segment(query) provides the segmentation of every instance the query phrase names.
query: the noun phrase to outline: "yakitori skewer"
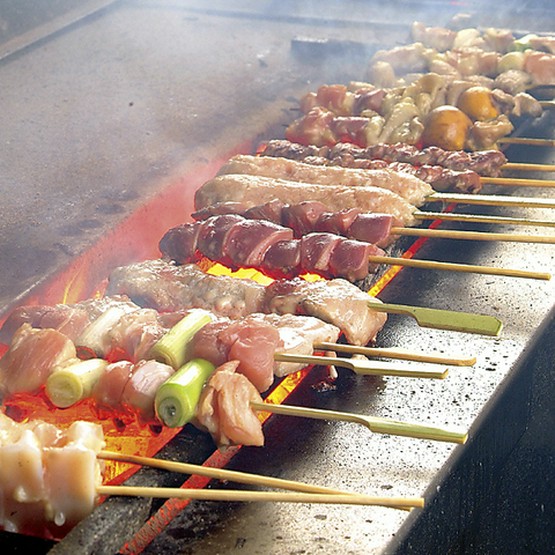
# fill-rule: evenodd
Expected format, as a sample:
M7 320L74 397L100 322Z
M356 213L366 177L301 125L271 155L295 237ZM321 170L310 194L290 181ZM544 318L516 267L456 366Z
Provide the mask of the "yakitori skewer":
M414 205L420 206L428 202L438 202L474 205L535 208L555 208L555 201L552 199L503 195L492 195L430 192L429 190L419 190L417 201L413 204L386 189L377 187L310 184L258 176L225 174L217 177L205 183L196 193L195 202L197 213L212 214L214 210L234 210L236 205L245 215L250 216L249 210L274 202L293 207L309 202L323 204L327 211L333 214L348 210L358 210L364 213L372 213L389 214L395 227L402 228L411 227L418 212ZM214 217L223 215L216 212Z
M399 143L374 145L365 149L346 143L339 144L332 147L319 147L282 140L271 140L260 147L260 155L303 161L318 165L336 165L349 168L389 167L395 170L408 172L433 185L441 182L441 188L447 187L471 192L479 189L481 176L498 176L502 170L547 171L555 171L555 165L509 162L503 153L497 150L477 151L445 151L438 147L421 149L413 145Z
M262 445L261 418L256 416L253 412L263 412L329 420L337 420L362 424L372 432L448 442L461 443L466 442L467 434L458 430L450 430L433 426L382 418L378 418L352 413L309 408L300 406L278 405L264 402L245 375L235 373L239 362L233 361L225 363L216 369L206 361L195 359L186 364L157 389L155 403L157 417L165 425L171 427L182 427L194 418L216 436L218 443L225 444L221 436L221 430L217 431L219 420L227 418L221 412L225 410L219 400L220 391L224 391L225 398L234 400L233 412L226 412L228 418L235 419L237 414L241 414L241 421L227 427L230 433L234 433L249 422L260 430L260 441L249 443ZM213 417L216 404L220 408L218 418ZM244 435L239 442L245 444ZM328 363L327 357L321 357Z
M427 175L417 174L418 168L411 165L399 167L389 166L382 168L361 168L348 166L347 160L341 159L342 166L334 164L317 164L314 159L309 163L293 159L267 156L258 156L236 155L220 168L218 175L247 175L278 179L285 179L295 182L328 185L361 186L370 186L387 189L404 198L412 204L419 205L423 195L430 194L433 190L440 191L456 190L455 191L475 194L486 184L502 186L554 187L554 180L490 176L481 176L476 173L472 182L465 173L465 178L459 176L459 181L464 180L464 186L461 182L447 184L441 182L435 174ZM387 164L387 162L367 161L366 164ZM450 170L442 169L444 173Z
M357 494L337 495L310 493L282 492L231 490L214 490L179 488L145 487L137 486L98 486L97 491L98 495L144 497L190 499L214 501L239 502L278 502L301 503L337 504L358 505L376 505L403 509L407 507L420 508L424 506L423 498L396 498L376 497Z
M161 243L162 252L166 254L167 238L175 234L184 235L188 226L202 226L202 222L211 218L221 218L225 222L225 216L237 216L249 219L268 221L291 228L297 238L312 232L331 232L348 238L380 245L391 242L398 236L418 236L464 240L555 244L555 236L508 233L480 232L431 228L426 229L394 225L395 219L392 214L384 213L365 212L355 209L333 212L328 210L326 204L316 201L311 201L290 205L275 200L264 204L246 208L237 203L221 203L192 214L197 223L179 226L170 230ZM171 239L169 249L176 249Z
M455 221L467 223L475 223L498 224L514 225L534 227L555 227L555 220L540 220L505 216L483 215L448 212L438 212L416 211L412 214L416 220L432 220Z
M252 219L237 215L220 214L204 220L178 226L169 230L160 241L160 250L164 256L180 264L198 262L202 257L237 268L255 268L270 276L282 278L309 273L336 278L343 278L353 281L364 279L377 265L404 266L436 270L548 280L551 274L523 270L423 260L387 256L383 250L367 240L351 240L347 237L329 232L319 233L311 232L296 238L294 229L262 219ZM211 241L202 240L204 236L210 237L214 229L219 229L219 239ZM351 263L347 264L343 253L348 252ZM325 248L328 252L325 257L318 253Z
M97 458L122 462L136 465L152 467L171 472L202 476L218 480L254 485L262 487L281 489L292 491L316 494L341 495L360 495L360 494L302 482L278 478L239 471L175 461L127 454L103 450L98 453ZM405 505L400 498L400 505L392 504L392 498L376 498L379 505L379 500L384 499L388 506L394 506L400 509L415 507L412 500ZM415 498L413 502L417 503L419 498Z
M367 427L371 432L409 437L462 444L467 441L467 433L457 430L451 430L415 423L404 422L390 419L368 416L354 413L279 404L251 402L251 406L254 410L270 412L276 414L309 418L357 423Z
M415 352L400 348L368 347L357 346L339 343L325 342L319 342L314 344L314 348L319 350L330 351L361 355L375 357L391 358L395 359L408 360L416 362L424 362L432 364L441 364L457 366L473 366L476 362L476 357L447 357Z

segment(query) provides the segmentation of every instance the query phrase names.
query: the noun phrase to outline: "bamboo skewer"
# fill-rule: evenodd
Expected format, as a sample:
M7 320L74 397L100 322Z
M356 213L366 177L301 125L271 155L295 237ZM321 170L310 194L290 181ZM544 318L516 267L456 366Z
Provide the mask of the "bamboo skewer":
M482 184L498 185L503 186L514 186L537 187L555 187L555 181L553 180L536 179L528 178L515 178L493 177L481 177L480 180Z
M424 500L420 498L397 498L377 497L358 494L336 495L312 493L260 491L228 490L215 490L180 488L146 487L135 486L98 486L97 491L98 495L144 497L206 500L211 501L246 502L253 502L257 501L270 502L309 503L359 505L376 505L394 508L404 508L408 507L419 508L424 507Z
M326 342L319 342L314 344L315 350L321 350L341 352L353 354L361 354L367 356L380 357L407 360L418 362L424 362L432 364L441 364L457 366L473 366L476 362L476 357L460 358L438 356L412 352L404 349L398 348L367 347L345 344Z
M555 172L555 164L546 164L530 163L510 162L506 162L502 167L502 169L510 170L523 171L528 171L551 172Z
M534 235L505 233L483 232L454 230L414 228L394 227L390 231L391 235L410 236L451 239L481 241L490 241L509 242L528 243L555 244L555 235L548 236L544 235Z
M435 192L428 196L426 200L429 202L450 202L474 205L501 206L533 208L555 208L555 200L551 199L512 196L492 195L474 195L462 193L439 193Z
M359 495L354 493L306 483L226 469L199 465L189 463L172 461L150 457L131 455L109 451L100 451L96 457L105 460L111 460L155 468L171 472L203 476L214 479L272 488L308 493L348 495Z
M276 353L273 360L284 362L300 363L324 365L328 366L331 365L347 368L360 375L389 376L421 378L425 378L444 379L448 374L448 370L439 371L433 368L420 367L416 369L405 367L405 368L386 363L382 363L365 360L313 355L299 355L283 353Z
M470 223L504 224L513 225L535 226L542 227L555 227L555 221L545 220L537 220L522 218L518 218L503 216L482 215L470 214L464 214L449 212L444 213L436 212L417 211L413 213L414 218L420 220L432 220L455 221Z
M452 271L464 273L474 273L479 274L542 280L551 280L551 274L542 272L537 272L515 269L500 268L488 266L474 265L424 260L420 260L409 258L404 258L372 255L368 257L368 263L379 264L384 264L392 266L404 266L408 267L432 270Z
M370 300L366 302L370 308L382 312L406 315L413 317L421 327L428 327L430 328L481 334L496 337L500 335L503 325L500 320L492 316L470 313L397 304L379 302Z
M462 444L466 442L468 436L465 432L444 429L432 426L405 422L353 413L303 407L267 403L251 402L251 406L255 411L268 412L283 415L317 419L358 423L368 428L371 432L401 436Z
M551 139L532 138L514 137L502 137L497 140L497 144L511 144L532 146L536 146L555 147L555 140Z

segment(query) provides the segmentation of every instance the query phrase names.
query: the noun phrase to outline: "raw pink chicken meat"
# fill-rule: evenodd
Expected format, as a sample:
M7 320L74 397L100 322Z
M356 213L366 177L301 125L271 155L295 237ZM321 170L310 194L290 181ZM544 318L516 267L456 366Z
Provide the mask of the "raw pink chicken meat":
M244 375L237 373L239 361L230 361L216 369L203 389L197 409L196 418L198 426L207 430L212 436L217 445L221 447L232 445L242 445L263 446L264 440L261 423L249 403L263 401L256 389Z

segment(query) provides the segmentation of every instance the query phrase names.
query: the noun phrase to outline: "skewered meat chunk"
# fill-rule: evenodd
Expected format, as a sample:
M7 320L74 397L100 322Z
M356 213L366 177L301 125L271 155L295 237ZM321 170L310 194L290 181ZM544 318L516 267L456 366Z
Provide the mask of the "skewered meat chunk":
M293 234L292 230L264 220L254 220L244 219L232 227L222 253L224 256L224 261L229 261L230 265L237 267L256 267L261 264L267 251L273 245L279 241L286 241L293 238ZM260 226L258 222L265 222Z
M344 168L337 166L317 166L285 158L261 156L236 155L220 168L218 175L235 174L244 174L286 179L292 181L308 183L354 186L372 186L386 189L398 194L414 205L421 205L434 190L431 186L415 177L404 173L399 174L386 168L373 170L365 169Z
M273 245L273 247L266 252L263 262L264 269L268 276L294 276L298 268L301 268L301 251L298 238L293 240L281 241Z
M338 279L310 282L297 278L290 280L278 280L268 286L267 293L267 303L268 311L280 314L307 314L340 327L349 342L358 345L365 345L372 341L383 326L387 318L386 314L369 310L367 305L368 295L345 280Z
M25 322L36 328L51 328L57 330L76 342L90 323L103 314L111 307L116 307L124 309L135 309L139 307L132 304L128 298L119 296L90 299L73 304L37 305L17 307L12 311L2 326L0 333L0 341L8 344L16 330Z
M154 310L141 308L126 297L114 296L92 301L84 301L74 304L57 304L53 306L32 306L16 308L8 317L2 331L7 343L11 343L15 325L26 323L37 329L54 329L62 334L64 329L72 333L70 338L75 343L78 356L82 358L103 357L112 360L124 359L136 362L145 358L152 345L184 315L173 313L161 314ZM68 315L79 315L79 327L66 325Z
M175 371L171 366L154 360L147 360L138 362L134 367L130 377L124 387L121 398L122 405L138 415L139 421L147 423L155 420L154 400L158 389Z
M240 260L237 265L226 256L230 249L226 243L221 244L221 253L212 253L214 260L232 267L253 267L273 277L288 277L305 273L313 273L326 277L344 277L352 281L363 279L371 272L376 271L377 266L368 264L369 257L373 255L384 256L384 251L372 244L349 239L332 233L322 232L313 232L302 235L299 239L292 240L293 230L262 220L253 220L243 219L250 224L248 241L255 256L250 255ZM167 241L163 238L159 244L163 256L175 261L194 262L201 256L206 255L199 244L189 252L182 251L177 240L173 239ZM218 219L228 217L225 215L211 217L191 225L203 226L207 224L216 228ZM228 230L228 241L232 242L234 234L234 226ZM181 227L168 230L167 234L173 235L180 232ZM272 229L271 241L265 232L269 225ZM292 260L298 261L298 266L290 267ZM174 250L168 250L166 245L171 245ZM285 260L280 260L281 255L285 256ZM299 254L293 253L296 248ZM242 222L235 223L238 227ZM242 225L241 232L246 227ZM285 241L285 247L280 244ZM311 211L309 202L308 211Z
M17 423L4 414L0 414L0 523L6 531L36 535L46 538L58 539L93 510L97 499L97 487L102 481L103 466L97 458L97 453L105 446L101 425L80 421L75 422L65 431L45 422L37 421Z
M122 316L110 330L110 345L106 354L110 360L124 359L135 363L148 357L149 352L153 346L176 322L183 314L175 315L175 314L163 316L153 309L138 309Z
M246 218L265 219L265 215L270 212L269 216L277 223L292 229L296 238L300 238L309 233L316 232L332 233L353 239L382 246L391 242L392 215L385 214L366 213L357 208L349 208L335 212L330 212L324 203L317 201L305 201L295 205L284 204L280 201L271 202L237 212ZM301 264L296 241L280 241L268 250L264 259L265 266L276 271L281 267L286 275ZM186 242L182 249L179 245L179 240L175 237L181 233L182 224L166 232L173 237L167 240L161 239L161 252L173 253L177 263L182 263L180 252L194 252L195 246ZM237 203L228 203L224 202L212 207L207 207L192 215L200 221L211 216L225 213L226 209L237 210ZM265 208L272 204L271 211Z
M419 166L425 165L440 166L457 171L472 170L480 175L494 177L499 175L502 166L507 163L507 159L501 151L492 150L471 152L459 151L445 151L437 147L431 147L420 149L412 145L398 144L378 144L363 149L351 144L340 143L332 147L316 147L312 145L304 145L284 140L272 140L267 143L262 154L266 156L276 156L300 159L313 156L322 157L332 161L347 155L357 160L366 159L378 159L389 162L399 162L408 163Z
M160 312L171 312L189 308L203 308L211 311L218 315L235 319L243 317L253 312L260 312L264 302L264 286L251 280L237 279L226 276L213 276L204 272L192 264L176 266L160 259L156 259L117 268L110 274L107 294L125 293L139 305L154 308Z
M413 145L423 141L426 146L435 146L454 151L464 148L472 149L474 144L467 141L467 135L475 125L468 117L465 121L466 128L458 127L459 136L456 142L446 142L442 139L445 133L452 133L443 130L443 121L440 126L430 119L438 109L455 109L450 105L441 105L421 116L412 99L404 99L396 104L389 119L384 121L378 134L374 132L372 118L330 116L317 106L308 114L293 121L286 130L285 137L291 141L330 147L341 142L351 143L362 148L382 143L395 143L400 142ZM480 147L480 149L494 149L496 142L491 142ZM505 128L508 134L514 128ZM491 139L497 141L501 136L497 136ZM508 120L508 115L500 114L504 116ZM466 115L461 110L460 115Z
M210 252L212 256L217 254L221 254L224 247L227 243L227 236L234 225L243 219L233 214L227 214L219 219L217 226L213 220L207 220L204 226L201 227L198 232L191 235L191 247L194 248L195 244L192 240L194 236L198 237L196 244L205 252Z
M109 410L116 409L122 410L122 398L125 387L129 381L135 369L135 365L132 362L123 360L109 364L98 380L95 384L92 391L92 397L95 401L97 408L101 411L105 409Z
M415 42L421 43L425 46L440 51L444 51L452 48L457 33L450 29L439 27L428 27L421 22L413 22L411 29L412 38L413 38Z
M25 392L35 393L44 384L47 378L57 366L62 365L77 357L74 343L65 335L53 329L33 329L30 324L24 323L14 334L8 350L0 361L0 389L3 394Z
M290 314L259 314L250 315L249 320L259 320L276 328L279 335L279 343L277 349L278 353L284 353L300 355L314 355L314 344L325 342L336 342L341 332L338 327L314 317ZM274 361L274 375L281 377L297 371L306 366L306 363L297 363Z
M279 346L280 336L275 327L260 319L256 320L247 317L246 319L231 321L218 321L205 325L193 338L191 348L191 358L202 358L209 361L217 367L232 359L237 361L237 372L245 375L254 386L261 392L265 391L272 385L274 378L274 355Z
M293 205L308 200L319 201L326 204L331 212L350 208L358 208L366 212L387 213L393 216L395 225L402 226L414 224L414 206L391 191L374 187L361 186L357 187L326 185L301 183L258 176L242 175L223 175L208 181L202 185L195 195L195 209L199 210L223 202L241 202L246 206L252 207L274 200Z
M369 296L348 281L339 279L310 283L300 279L282 280L266 286L249 279L242 279L207 274L194 265L177 266L158 258L114 269L109 278L107 294L125 294L138 303L143 302L160 311L176 311L192 308L204 308L218 315L237 319L256 312L284 314L301 314L313 316L340 328L350 343L364 345L373 340L386 321L386 314L372 310L367 305ZM225 296L225 304L220 300Z
M292 229L294 231L295 237L299 238L316 230L317 225L327 211L326 205L321 202L308 200L295 205L289 205L283 204L282 207L280 224ZM318 230L322 232L327 230Z
M262 402L260 395L256 389L243 374L237 374L238 361L230 361L217 368L204 387L197 407L196 420L197 425L210 433L218 446L223 447L236 444L258 446L263 446L264 440L261 423L255 413L250 406L251 402Z

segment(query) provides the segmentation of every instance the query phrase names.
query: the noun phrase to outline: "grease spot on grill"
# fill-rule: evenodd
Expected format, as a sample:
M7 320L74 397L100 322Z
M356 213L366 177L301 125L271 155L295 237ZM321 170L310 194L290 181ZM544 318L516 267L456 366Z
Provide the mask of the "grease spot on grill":
M124 212L124 207L119 204L107 204L103 205L99 205L96 207L96 211L102 214L108 214L106 215L114 214L118 214Z
M77 225L84 229L94 229L99 227L102 225L100 221L96 219L85 219L80 221Z
M67 224L69 225L62 226L60 229L60 233L65 236L72 236L81 235L83 231L84 230L80 229L78 225L74 224Z
M100 221L96 219L84 219L77 222L65 225L60 228L60 232L64 235L75 236L81 235L84 231L101 227L102 225Z
M103 197L108 200L123 202L133 200L138 197L138 192L132 189L123 189L119 190L112 190L104 194Z

